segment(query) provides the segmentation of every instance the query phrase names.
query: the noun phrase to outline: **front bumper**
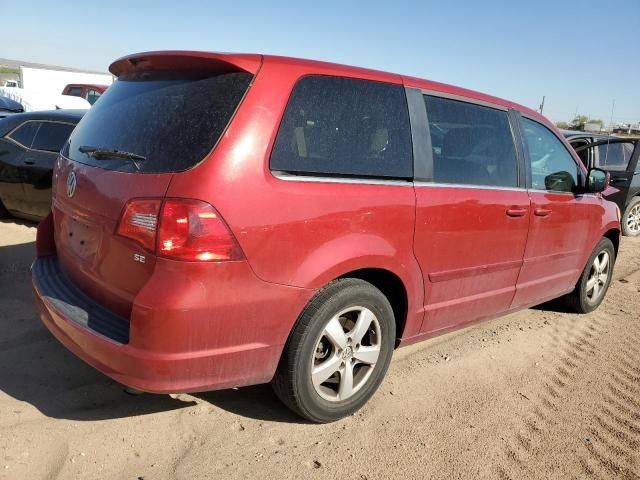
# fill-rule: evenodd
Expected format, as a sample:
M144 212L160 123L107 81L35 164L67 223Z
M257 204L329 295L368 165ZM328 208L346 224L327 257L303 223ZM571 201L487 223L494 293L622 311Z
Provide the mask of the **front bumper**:
M263 282L255 276L246 262L232 262L204 267L200 265L164 260L158 261L151 279L139 293L133 306L130 319L119 317L87 297L62 271L55 256L37 258L32 268L33 285L42 321L57 339L80 358L119 383L147 392L166 393L204 391L268 382L273 377L286 339L299 313L313 294L311 290L295 288Z

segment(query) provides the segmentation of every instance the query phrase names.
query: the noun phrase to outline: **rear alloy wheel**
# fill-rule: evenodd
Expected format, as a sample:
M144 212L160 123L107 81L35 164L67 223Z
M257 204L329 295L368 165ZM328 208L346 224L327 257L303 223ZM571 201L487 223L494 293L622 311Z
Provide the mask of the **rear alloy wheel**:
M287 406L304 418L317 423L331 422L351 414L360 409L377 390L389 366L395 342L395 322L392 308L385 296L374 286L360 279L340 279L333 282L319 292L312 300L300 317L290 336L273 382L274 391Z
M640 197L634 197L626 209L621 222L622 226L622 233L626 236L636 236L640 235Z
M588 313L596 309L602 302L611 282L615 258L615 251L612 242L607 238L602 238L591 255L574 291L566 297L568 305L574 310L579 313Z
M381 329L379 321L371 310L360 306L355 306L338 313L327 323L316 344L315 354L310 366L312 382L316 392L321 397L332 402L343 401L351 397L364 387L374 370L380 354Z

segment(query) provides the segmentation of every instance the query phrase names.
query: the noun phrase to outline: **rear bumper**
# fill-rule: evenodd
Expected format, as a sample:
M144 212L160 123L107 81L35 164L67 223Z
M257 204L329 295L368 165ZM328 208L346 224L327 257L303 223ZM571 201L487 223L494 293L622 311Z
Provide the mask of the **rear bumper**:
M166 261L159 262L149 282L139 293L133 306L130 320L115 316L81 293L59 269L55 256L36 259L32 268L33 285L42 321L55 337L77 356L117 382L146 392L165 393L205 391L268 382L273 377L283 346L297 316L314 291L265 283L256 277L245 262L203 266ZM192 271L195 266L200 273Z

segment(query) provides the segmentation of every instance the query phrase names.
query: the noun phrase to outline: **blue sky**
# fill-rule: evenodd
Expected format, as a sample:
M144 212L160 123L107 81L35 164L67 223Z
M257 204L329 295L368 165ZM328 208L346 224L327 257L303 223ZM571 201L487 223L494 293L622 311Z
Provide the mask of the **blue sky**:
M333 61L417 76L479 90L536 108L546 94L545 114L554 120L570 120L576 111L609 121L613 99L615 103L614 121L640 122L640 63L637 59L640 45L640 0L617 0L613 8L606 8L607 2L589 0L566 2L559 0L464 0L367 2L329 1L262 2L250 1L226 2L183 0L80 2L32 0L12 2L3 12L0 57L105 71L115 58L138 51L165 49L185 49L268 53Z

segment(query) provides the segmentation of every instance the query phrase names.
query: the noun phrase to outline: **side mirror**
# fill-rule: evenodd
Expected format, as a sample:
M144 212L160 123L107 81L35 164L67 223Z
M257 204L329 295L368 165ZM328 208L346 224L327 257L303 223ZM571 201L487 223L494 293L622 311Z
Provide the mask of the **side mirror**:
M575 184L574 177L571 173L564 171L560 171L547 175L544 180L545 182L545 187L547 190L565 192L570 192L574 191L576 186Z
M591 168L588 173L587 184L586 188L588 192L595 193L601 192L607 189L610 183L610 173L604 170L597 168Z

